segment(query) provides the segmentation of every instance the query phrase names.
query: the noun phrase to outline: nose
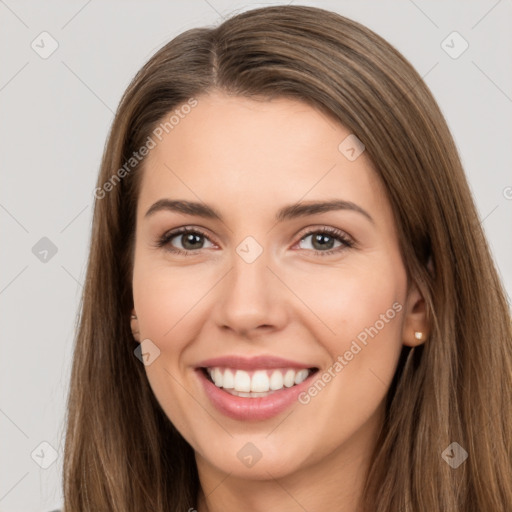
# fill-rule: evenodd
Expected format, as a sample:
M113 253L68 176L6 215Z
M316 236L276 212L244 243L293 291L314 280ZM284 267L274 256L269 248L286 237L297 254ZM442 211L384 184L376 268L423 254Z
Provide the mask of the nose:
M218 298L215 308L215 317L217 325L222 329L231 331L239 336L248 337L255 336L261 333L280 329L285 325L287 317L287 289L271 267L267 254L264 250L263 252L255 261L249 262L235 252L232 261L232 266L218 288Z

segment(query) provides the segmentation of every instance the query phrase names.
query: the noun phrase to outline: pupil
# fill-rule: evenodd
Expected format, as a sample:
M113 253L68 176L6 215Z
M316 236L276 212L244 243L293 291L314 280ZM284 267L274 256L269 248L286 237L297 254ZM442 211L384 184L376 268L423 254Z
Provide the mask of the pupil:
M314 242L316 242L320 243L320 248L332 248L333 240L331 236L326 234L317 234L314 238ZM325 243L326 239L331 239L331 243Z
M188 248L195 248L193 245L194 243L194 238L195 240L196 244L201 237L198 235L193 233L189 233L184 236L185 240L185 243L182 245L186 248L187 248L187 244L191 244L192 246Z

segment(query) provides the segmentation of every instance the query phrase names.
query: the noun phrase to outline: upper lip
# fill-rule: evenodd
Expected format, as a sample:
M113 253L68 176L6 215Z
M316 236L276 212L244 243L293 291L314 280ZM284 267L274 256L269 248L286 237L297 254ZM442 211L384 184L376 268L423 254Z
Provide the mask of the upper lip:
M267 356L265 355L250 357L235 355L231 355L227 356L222 356L205 360L197 364L197 368L227 367L245 370L267 369L280 368L297 368L301 369L308 368L315 368L313 365L299 362L274 356Z

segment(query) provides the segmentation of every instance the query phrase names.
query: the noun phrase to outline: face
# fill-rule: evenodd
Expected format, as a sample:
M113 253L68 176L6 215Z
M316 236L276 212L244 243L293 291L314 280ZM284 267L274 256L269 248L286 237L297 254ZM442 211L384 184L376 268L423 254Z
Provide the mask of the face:
M145 368L151 388L168 417L194 449L199 468L251 478L277 477L327 466L327 461L340 456L361 461L368 455L382 421L384 399L392 379L403 344L415 344L414 330L422 328L418 292L408 282L400 252L393 214L382 185L365 151L360 156L348 129L304 103L288 99L259 101L217 93L198 97L196 106L171 129L148 155L138 196L133 291L137 335L149 357ZM328 203L332 206L311 207L318 203Z

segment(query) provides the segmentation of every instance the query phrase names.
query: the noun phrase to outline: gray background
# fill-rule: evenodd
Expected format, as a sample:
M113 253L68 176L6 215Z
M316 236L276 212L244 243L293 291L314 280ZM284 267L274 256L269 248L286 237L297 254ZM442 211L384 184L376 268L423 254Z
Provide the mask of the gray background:
M0 0L1 39L0 104L1 183L0 192L0 219L3 236L0 267L1 346L0 369L0 512L47 511L62 505L61 478L65 404L68 389L75 320L83 281L90 233L94 187L106 136L121 94L142 64L161 46L187 28L215 24L231 12L283 2L236 2L227 0L161 1L63 1L40 2ZM295 2L334 10L371 28L397 47L424 77L443 110L456 141L498 267L509 296L512 290L512 135L512 1L367 1L341 1ZM441 43L455 30L469 43L469 48L456 59L448 56ZM32 40L48 49L50 40L40 43L40 33L47 30L60 46L45 60L31 48ZM49 238L58 251L44 256L42 237ZM461 48L460 41L447 39L454 52ZM54 447L56 459L46 470L39 466L52 463L52 450L43 441Z

